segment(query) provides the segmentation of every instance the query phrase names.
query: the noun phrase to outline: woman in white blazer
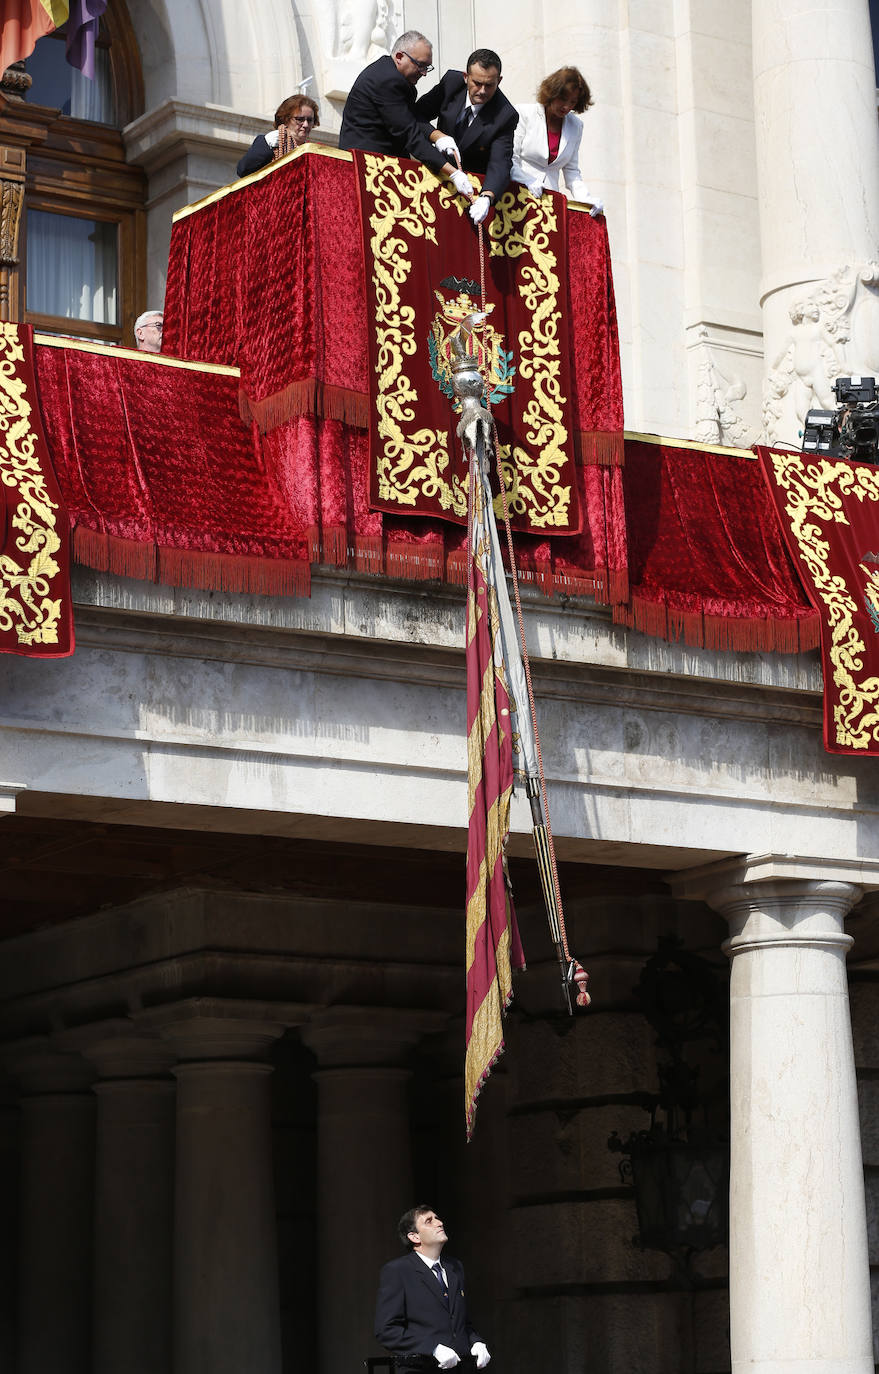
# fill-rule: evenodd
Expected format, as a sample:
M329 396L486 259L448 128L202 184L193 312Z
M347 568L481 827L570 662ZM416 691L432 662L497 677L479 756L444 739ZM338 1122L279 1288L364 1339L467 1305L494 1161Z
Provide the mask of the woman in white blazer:
M561 191L560 178L563 172L568 195L574 200L591 203L593 216L603 213L603 204L591 195L581 175L579 164L579 149L584 125L578 116L592 104L589 86L577 67L564 67L545 78L537 92L537 104L518 105L519 120L514 137L512 179L525 185L538 199L545 189Z

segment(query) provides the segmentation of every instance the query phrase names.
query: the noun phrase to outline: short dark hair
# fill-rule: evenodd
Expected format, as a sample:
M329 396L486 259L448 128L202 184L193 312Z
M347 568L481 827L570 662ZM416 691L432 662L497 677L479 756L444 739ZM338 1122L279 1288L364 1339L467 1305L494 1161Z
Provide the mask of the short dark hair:
M497 53L492 50L485 48L475 50L468 58L466 69L468 73L474 65L478 65L486 69L496 68L500 76L502 68L501 59Z
M402 1244L410 1251L414 1248L409 1238L409 1233L417 1229L417 1222L419 1217L434 1210L429 1204L418 1204L405 1212L400 1219L398 1225L398 1234Z
M575 113L582 113L593 104L589 86L579 69L573 66L565 66L552 73L543 80L537 92L537 101L546 108L554 99L568 95L574 102Z
M293 114L300 110L303 105L310 108L314 115L314 127L319 127L319 109L317 101L308 96L300 94L286 98L276 110L274 118L274 127L280 128L288 123Z

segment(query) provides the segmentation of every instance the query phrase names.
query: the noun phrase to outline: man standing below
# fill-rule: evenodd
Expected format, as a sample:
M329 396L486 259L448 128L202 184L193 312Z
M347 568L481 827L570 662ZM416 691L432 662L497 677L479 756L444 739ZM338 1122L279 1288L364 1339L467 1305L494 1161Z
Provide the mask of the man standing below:
M433 1368L429 1356L434 1358L439 1369L450 1370L464 1362L472 1368L471 1356L480 1371L490 1362L489 1352L470 1322L465 1297L463 1268L456 1259L440 1257L447 1238L443 1223L427 1205L419 1205L406 1212L399 1222L398 1232L409 1252L382 1267L376 1309L375 1339L397 1356L397 1374Z
M153 310L142 313L136 320L133 329L137 350L153 353L160 353L162 344L163 320L163 312Z
M474 187L464 173L448 160L449 155L460 161L456 141L441 131L432 129L426 119L417 116L415 87L418 80L432 70L432 45L424 35L416 31L407 31L397 41L392 55L384 55L365 68L356 79L345 103L338 147L347 150L355 149L420 160L435 171L449 176L459 193L472 199Z
M514 133L519 117L517 110L499 90L501 79L501 59L494 51L484 48L474 51L468 59L466 72L448 71L434 88L420 97L415 106L416 115L428 120L437 119L440 132L453 135L461 152L462 166L466 172L477 172L484 176L483 190L468 212L475 223L481 223L491 206L505 190L510 180Z

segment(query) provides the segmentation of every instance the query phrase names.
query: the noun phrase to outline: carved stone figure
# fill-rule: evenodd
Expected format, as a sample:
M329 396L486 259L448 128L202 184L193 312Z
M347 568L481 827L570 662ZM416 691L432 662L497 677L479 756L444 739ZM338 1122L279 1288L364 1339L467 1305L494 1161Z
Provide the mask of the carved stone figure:
M843 266L829 277L815 284L809 293L793 302L789 310L791 329L766 378L764 390L764 435L767 442L800 447L800 432L810 408L833 409L837 403L831 385L839 375L879 375L879 264L872 262L859 267Z
M324 0L318 8L318 22L324 72L323 89L330 99L344 99L359 72L369 63L389 52L402 20L401 7L393 0Z
M748 448L756 437L754 427L747 422L735 407L747 394L747 386L742 377L735 373L729 373L722 368L707 341L707 330L701 330L701 358L697 380L695 437L699 442Z

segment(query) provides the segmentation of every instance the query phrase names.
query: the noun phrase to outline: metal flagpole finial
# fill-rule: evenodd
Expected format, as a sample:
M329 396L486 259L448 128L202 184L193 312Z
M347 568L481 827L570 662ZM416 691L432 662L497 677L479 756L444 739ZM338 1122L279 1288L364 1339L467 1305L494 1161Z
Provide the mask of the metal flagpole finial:
M462 407L462 414L456 431L458 436L470 450L475 450L480 429L487 451L490 446L494 425L490 412L484 405L485 382L480 370L477 358L471 347L474 329L485 321L488 311L473 311L464 318L451 336L451 354L452 385L456 396Z

